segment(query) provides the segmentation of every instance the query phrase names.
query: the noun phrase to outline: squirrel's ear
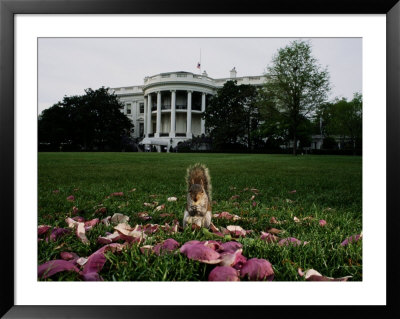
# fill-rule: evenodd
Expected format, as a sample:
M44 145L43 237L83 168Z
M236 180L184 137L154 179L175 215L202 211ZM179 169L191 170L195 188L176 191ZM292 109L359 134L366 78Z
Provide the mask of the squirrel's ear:
M191 183L193 186L194 182L194 179L192 178Z
M200 179L201 184L204 188L204 183L203 179Z

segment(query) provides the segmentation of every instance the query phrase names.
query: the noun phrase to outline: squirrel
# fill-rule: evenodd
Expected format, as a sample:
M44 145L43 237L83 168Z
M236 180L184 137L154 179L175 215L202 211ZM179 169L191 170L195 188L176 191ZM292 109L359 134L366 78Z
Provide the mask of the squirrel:
M212 214L211 211L211 180L208 169L204 164L194 164L193 166L189 166L187 170L186 180L187 182L187 205L184 213L183 224L184 229L189 224L194 224L200 227L209 228L211 221Z

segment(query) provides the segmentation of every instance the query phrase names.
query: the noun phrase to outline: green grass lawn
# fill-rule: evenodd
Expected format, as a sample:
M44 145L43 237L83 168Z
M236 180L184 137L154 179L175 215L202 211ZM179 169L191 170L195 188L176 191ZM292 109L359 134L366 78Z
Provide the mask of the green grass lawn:
M329 277L354 276L349 280L362 281L362 240L342 248L340 244L343 240L362 231L362 158L347 156L313 156L226 154L111 153L110 153L38 153L38 226L43 224L67 228L65 218L72 215L73 205L80 210L79 215L87 219L102 217L94 214L97 205L102 204L108 209L105 216L120 212L130 217L129 225L150 223L163 225L177 219L182 222L186 193L185 175L187 166L196 162L204 163L209 167L213 189L213 213L227 211L242 218L237 221L213 219L215 226L239 225L245 229L254 231L243 238L236 239L243 245L243 255L248 258L265 258L273 265L276 281L292 281L305 280L296 273L299 267L304 270L312 268ZM191 260L179 253L160 256L142 254L136 244L120 253L107 253L107 261L100 274L104 280L133 281L163 280L172 281L188 281L207 280L209 272L214 266ZM38 264L60 258L61 251L72 251L85 258L102 246L95 241L106 232L113 232L113 227L100 224L86 233L91 245L85 245L72 233L53 241L38 241ZM192 239L203 240L216 239L200 230L186 229L172 235L159 231L139 245L156 243L168 238L175 238L181 245ZM261 232L272 227L284 230L278 236L282 238L293 237L310 243L303 246L281 246L260 240ZM62 272L46 280L80 280L78 274L71 272ZM143 205L154 200L166 207L160 212ZM147 223L139 219L137 213L146 211L153 218ZM125 196L105 198L113 192L123 192ZM314 218L297 223L292 219L296 216L300 219L310 216ZM271 216L284 223L278 225L269 223ZM259 194L252 200L251 188L259 189ZM319 225L320 218L327 221L325 228ZM175 202L168 202L167 198L173 196L179 199ZM75 202L68 202L66 198L74 194ZM172 213L172 216L161 217L159 213ZM235 199L230 198L235 195L240 195Z

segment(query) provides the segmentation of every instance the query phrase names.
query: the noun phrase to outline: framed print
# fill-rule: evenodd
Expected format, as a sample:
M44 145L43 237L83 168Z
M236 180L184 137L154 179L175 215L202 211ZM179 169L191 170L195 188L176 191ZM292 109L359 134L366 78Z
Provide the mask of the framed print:
M0 0L1 32L0 139L3 227L2 289L1 315L7 318L120 317L127 316L145 318L177 316L210 317L262 314L308 317L321 312L350 317L372 314L389 318L399 314L396 298L395 258L398 240L394 233L398 220L396 209L399 151L399 90L400 4L396 1L328 1L316 4L312 1L254 2L225 4L207 1L195 5L180 1L34 1L28 2ZM362 98L366 109L352 127L359 125L360 139L343 133L341 139L331 139L332 149L348 146L355 155L358 145L362 145L362 156L355 159L358 170L355 179L338 170L330 178L338 178L340 187L331 198L308 185L304 190L330 202L341 203L349 217L350 203L357 202L363 218L350 218L331 227L330 222L339 218L332 209L327 212L307 206L304 211L296 202L301 183L287 177L294 184L293 189L282 179L275 179L268 189L286 186L277 200L270 191L271 200L287 207L290 214L274 216L275 204L260 208L259 191L252 183L254 161L240 168L248 171L238 185L230 184L229 174L239 176L233 163L231 171L218 165L217 154L209 167L216 196L212 198L208 170L202 166L189 168L188 193L169 191L168 203L156 197L166 189L167 178L178 189L188 162L181 158L181 168L171 169L154 159L152 166L140 166L148 187L144 197L137 185L121 186L127 179L121 174L115 182L111 174L102 181L94 181L93 160L75 154L75 163L87 161L88 181L104 188L98 198L85 201L80 193L98 196L79 182L70 182L66 188L61 181L77 179L76 165L64 170L60 151L115 151L122 144L115 138L106 145L89 142L85 130L75 129L74 140L52 144L62 125L50 119L46 140L37 140L42 131L38 126L39 113L63 98L64 107L77 92L65 90L43 104L41 87L43 83L41 70L51 70L51 78L65 80L65 86L79 86L79 79L87 76L82 67L75 70L76 79L66 79L62 61L97 63L96 73L108 65L108 71L134 79L135 69L128 66L118 67L112 63L117 56L111 47L121 40L136 39L130 47L120 45L128 62L132 51L140 51L139 59L154 58L163 69L127 84L132 86L112 85L113 93L121 103L115 119L130 117L134 123L136 138L142 138L142 157L153 156L147 151L174 152L187 137L199 136L198 147L206 150L215 92L231 82L256 85L263 80L256 73L242 77L240 68L229 68L229 77L208 75L205 69L207 54L218 58L221 64L229 57L197 49L203 45L219 50L219 44L229 38L232 42L228 46L232 52L242 52L245 48L261 46L261 39L294 38L294 43L307 49L307 39L320 39L316 43L334 55L333 45L322 39L356 39L353 46L336 57L348 69L357 64L360 81L352 91L362 91L362 97L354 94L353 105ZM296 225L305 225L309 232L331 231L336 234L325 245L332 245L342 237L348 221L358 225L362 233L349 233L342 246L358 241L351 254L320 257L319 265L329 264L329 258L347 258L325 276L313 274L319 280L348 279L340 268L352 269L353 280L326 283L294 282L290 279L304 276L307 255L277 261L262 279L278 279L271 282L203 282L211 278L215 259L222 265L223 255L215 236L248 244L249 259L255 257L260 245L251 228L258 230L257 220L266 220L275 227L260 237L264 240L275 231L281 247L297 240L292 234L304 235L304 250L313 255L318 245L306 246L309 238L304 228L296 233ZM170 260L180 260L188 273L198 271L196 284L186 275L172 275L167 264L160 263L156 273L148 275L146 264L138 265L147 253L138 249L125 259L106 255L84 242L96 240L110 244L110 231L115 229L119 240L140 241L153 229L125 228L119 221L135 199L145 208L133 220L151 220L151 226L173 232L171 212L180 210L176 229L182 228L176 238L183 247ZM299 162L324 142L302 140L291 125L281 132L292 136L279 144L279 151L296 152L299 144ZM196 239L219 256L196 258L207 265L187 264L183 257L193 254L183 244ZM42 266L58 258L63 244L69 254L78 252L80 265L59 261L60 265L73 272L53 276L53 268ZM167 70L174 54L184 63L186 47L196 51L192 72ZM247 262L229 265L235 280L252 278L242 269ZM330 112L328 102L315 125L322 132L323 122L341 114ZM114 226L94 228L102 218L95 216L112 210ZM85 56L85 44L94 40L98 51L110 53L104 60L92 52ZM143 269L134 276L124 274L122 267L132 261ZM156 235L139 248L155 251L161 243ZM54 219L51 211L68 211L67 222L77 233L66 228L64 219ZM244 229L218 222L219 218L242 219ZM67 243L46 244L58 231L66 233ZM128 164L120 154L107 156L108 163L119 162L128 171ZM284 236L275 229L288 222L291 235ZM38 236L37 225L54 225L51 235L48 229ZM345 192L356 181L362 196ZM250 127L242 136L249 150L250 143ZM58 151L54 155L38 156L38 150ZM349 88L359 80L342 79ZM52 175L43 172L42 167L50 167L56 172ZM205 214L196 229L197 215L204 210ZM64 200L60 205L51 199L59 194ZM322 190L325 186L315 175L314 181ZM91 262L98 256L100 261L89 270ZM211 216L218 229L209 228ZM217 192L222 189L228 194L223 199ZM48 85L46 91L56 91L57 87ZM331 103L348 104L344 98ZM86 90L87 96L102 92ZM272 103L280 104L277 92ZM116 172L111 164L102 168ZM337 132L339 125L331 125L332 132ZM108 269L119 269L122 273L114 274ZM50 249L38 253L37 246ZM87 283L81 279L105 281ZM154 54L163 50L165 58ZM124 151L134 144L123 144ZM107 130L104 123L97 131ZM258 259L268 269L265 259ZM109 133L116 124L106 127ZM79 47L76 54L69 49ZM213 134L213 142L221 137ZM323 70L318 79L323 82ZM279 251L273 247L267 253ZM278 92L277 85L269 87ZM55 176L61 184L53 183ZM90 126L81 122L78 127Z

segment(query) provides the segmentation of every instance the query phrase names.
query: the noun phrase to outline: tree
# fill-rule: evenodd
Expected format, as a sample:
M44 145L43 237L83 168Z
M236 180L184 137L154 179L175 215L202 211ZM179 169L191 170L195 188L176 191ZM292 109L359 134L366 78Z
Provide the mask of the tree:
M79 96L65 96L62 101L45 110L40 114L38 123L39 139L39 143L47 143L53 146L53 150L67 145L70 149L79 150L122 150L123 143L133 130L133 125L129 119L121 112L123 106L117 98L115 94L110 94L106 88L102 87L96 90L89 89L85 90L85 95Z
M311 45L303 41L294 41L284 48L279 49L278 53L273 57L272 64L267 69L267 79L264 86L266 101L263 107L268 110L263 114L279 114L281 124L288 126L293 142L293 154L296 155L299 127L304 123L304 119L311 117L318 106L326 100L329 89L329 75L327 69L323 69L317 64L317 60L311 55Z
M344 145L347 140L349 140L354 154L357 148L361 148L362 132L362 95L359 93L355 93L351 101L347 101L347 98L337 99L332 102L321 105L318 112L318 117L322 119L324 134L327 136L338 136Z
M217 149L221 150L235 146L244 146L251 150L254 142L257 136L252 133L257 129L259 122L259 113L256 105L257 97L257 90L254 86L248 85L237 85L236 81L227 81L222 88L218 89L216 94L210 100L206 110L203 115L205 123L213 142L213 146Z

